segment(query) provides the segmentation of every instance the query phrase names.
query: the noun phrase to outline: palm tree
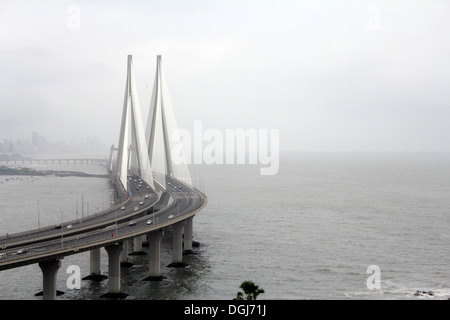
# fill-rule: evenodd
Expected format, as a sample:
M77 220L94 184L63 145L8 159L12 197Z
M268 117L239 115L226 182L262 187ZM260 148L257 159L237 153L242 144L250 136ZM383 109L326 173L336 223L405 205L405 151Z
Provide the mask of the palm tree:
M251 281L245 281L241 283L240 288L245 292L246 296L245 300L256 300L257 296L265 292L263 289L259 289L259 286L254 283ZM237 294L236 298L232 299L235 300L244 300L244 296L242 292L240 290Z

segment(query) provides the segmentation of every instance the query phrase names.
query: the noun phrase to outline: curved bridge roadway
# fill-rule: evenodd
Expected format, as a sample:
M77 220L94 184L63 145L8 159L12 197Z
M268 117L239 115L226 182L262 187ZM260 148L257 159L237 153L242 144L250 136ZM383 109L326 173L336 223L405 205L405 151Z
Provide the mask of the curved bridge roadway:
M120 210L121 206L105 214L98 214L90 217L89 221L91 232L85 227L86 219L82 222L76 221L67 222L62 226L63 234L60 229L38 230L27 234L11 235L9 239L0 239L0 243L5 247L0 253L0 270L8 269L49 260L59 260L65 256L102 247L154 231L158 230L191 217L206 206L207 200L206 196L198 190L168 176L168 190L172 199L168 206L154 213L148 213L149 209L157 203L154 193L146 198L144 192L140 195L133 195L127 202L125 210ZM128 181L135 187L136 178ZM73 226L69 234L67 227L70 223ZM134 218L131 224L129 221ZM141 201L145 201L140 206Z
M44 241L59 238L77 234L102 228L116 220L122 222L151 207L157 202L157 194L148 185L143 182L136 176L130 174L128 184L129 190L133 190L132 196L120 203L110 208L98 213L78 219L64 222L60 224L13 234L3 235L0 239L0 249L13 248Z

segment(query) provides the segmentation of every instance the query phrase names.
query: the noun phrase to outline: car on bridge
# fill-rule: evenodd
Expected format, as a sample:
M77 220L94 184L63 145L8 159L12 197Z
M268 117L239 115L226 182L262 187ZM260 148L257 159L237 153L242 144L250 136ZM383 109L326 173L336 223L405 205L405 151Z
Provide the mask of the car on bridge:
M130 221L128 225L129 226L135 226L136 224L136 222L134 221Z

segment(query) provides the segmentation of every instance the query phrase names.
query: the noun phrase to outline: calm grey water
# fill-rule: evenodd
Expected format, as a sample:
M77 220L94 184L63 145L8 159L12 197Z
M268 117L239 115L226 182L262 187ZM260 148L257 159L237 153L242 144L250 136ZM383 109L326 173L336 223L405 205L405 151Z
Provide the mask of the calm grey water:
M129 256L135 266L122 270L122 291L130 295L127 299L233 299L242 281L251 279L266 291L259 299L446 299L450 298L450 153L300 153L281 155L279 174L272 176L260 176L258 165L194 165L190 171L203 178L203 188L208 197L208 206L194 218L194 240L201 242L196 255L184 256L189 268L175 269L165 267L171 262L171 229L167 230L162 242L161 271L168 278L162 282L143 282L148 272L148 256ZM81 216L81 194L84 200L83 214L90 214L111 204L109 183L106 179L90 178L24 177L7 181L5 176L0 176L1 225L0 234L38 227L38 199L41 226L76 218L76 209ZM37 264L0 272L0 299L40 299L33 295L42 289L42 276ZM107 281L100 282L82 281L79 291L66 288L67 266L74 264L80 267L83 276L89 274L89 252L63 258L58 275L58 289L66 293L57 299L96 299L107 291ZM369 290L365 281L372 275L366 269L374 264L380 268L380 289ZM88 172L105 172L101 166L76 165L45 166L54 169L64 168ZM107 275L107 254L102 249L102 272ZM434 292L434 296L414 296L417 290Z

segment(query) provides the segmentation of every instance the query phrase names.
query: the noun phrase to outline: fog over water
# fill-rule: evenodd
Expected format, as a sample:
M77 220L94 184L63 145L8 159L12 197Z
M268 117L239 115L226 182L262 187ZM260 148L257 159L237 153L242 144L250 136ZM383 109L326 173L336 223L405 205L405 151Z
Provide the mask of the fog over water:
M126 56L133 54L136 80L143 118L147 118L158 53L162 55L164 71L179 126L193 133L195 121L202 121L204 129L280 129L280 150L315 151L449 151L450 139L448 122L450 109L449 21L446 16L450 5L447 1L255 1L136 1L129 3L114 1L44 1L7 1L0 2L0 89L0 140L30 138L33 131L45 136L49 141L80 142L95 138L108 147L117 143L126 76Z
M190 267L183 269L167 268L172 258L172 229L166 228L161 251L161 273L168 278L161 282L143 282L149 271L149 255L128 257L135 265L131 268L121 268L121 290L129 295L128 299L219 299L230 300L234 298L242 280L252 280L266 291L259 299L398 299L437 300L450 298L448 240L450 221L448 217L450 181L450 154L410 153L299 153L282 155L279 175L261 176L257 165L191 165L191 174L202 177L204 190L208 198L208 206L194 217L194 240L201 243L195 254L182 258ZM33 183L28 178L5 181L6 177L1 176L0 199L3 203L1 233L26 230L37 226L37 200L41 200L41 224L55 224L61 222L61 208L65 219L75 218L77 195L84 194L85 203L89 202L90 213L108 203L110 186L107 179L67 177L41 177ZM40 269L35 265L0 272L1 299L42 299L33 295L41 290L42 278ZM107 280L100 283L83 280L79 290L66 289L67 269L70 265L80 266L82 276L89 274L89 253L83 253L64 258L58 274L58 289L66 293L58 299L97 299L107 291ZM79 169L94 172L104 172L100 166L78 165ZM102 249L102 274L108 272L106 251ZM377 267L379 271L379 287L370 277L374 275L370 268ZM433 294L415 295L418 291L432 292Z

